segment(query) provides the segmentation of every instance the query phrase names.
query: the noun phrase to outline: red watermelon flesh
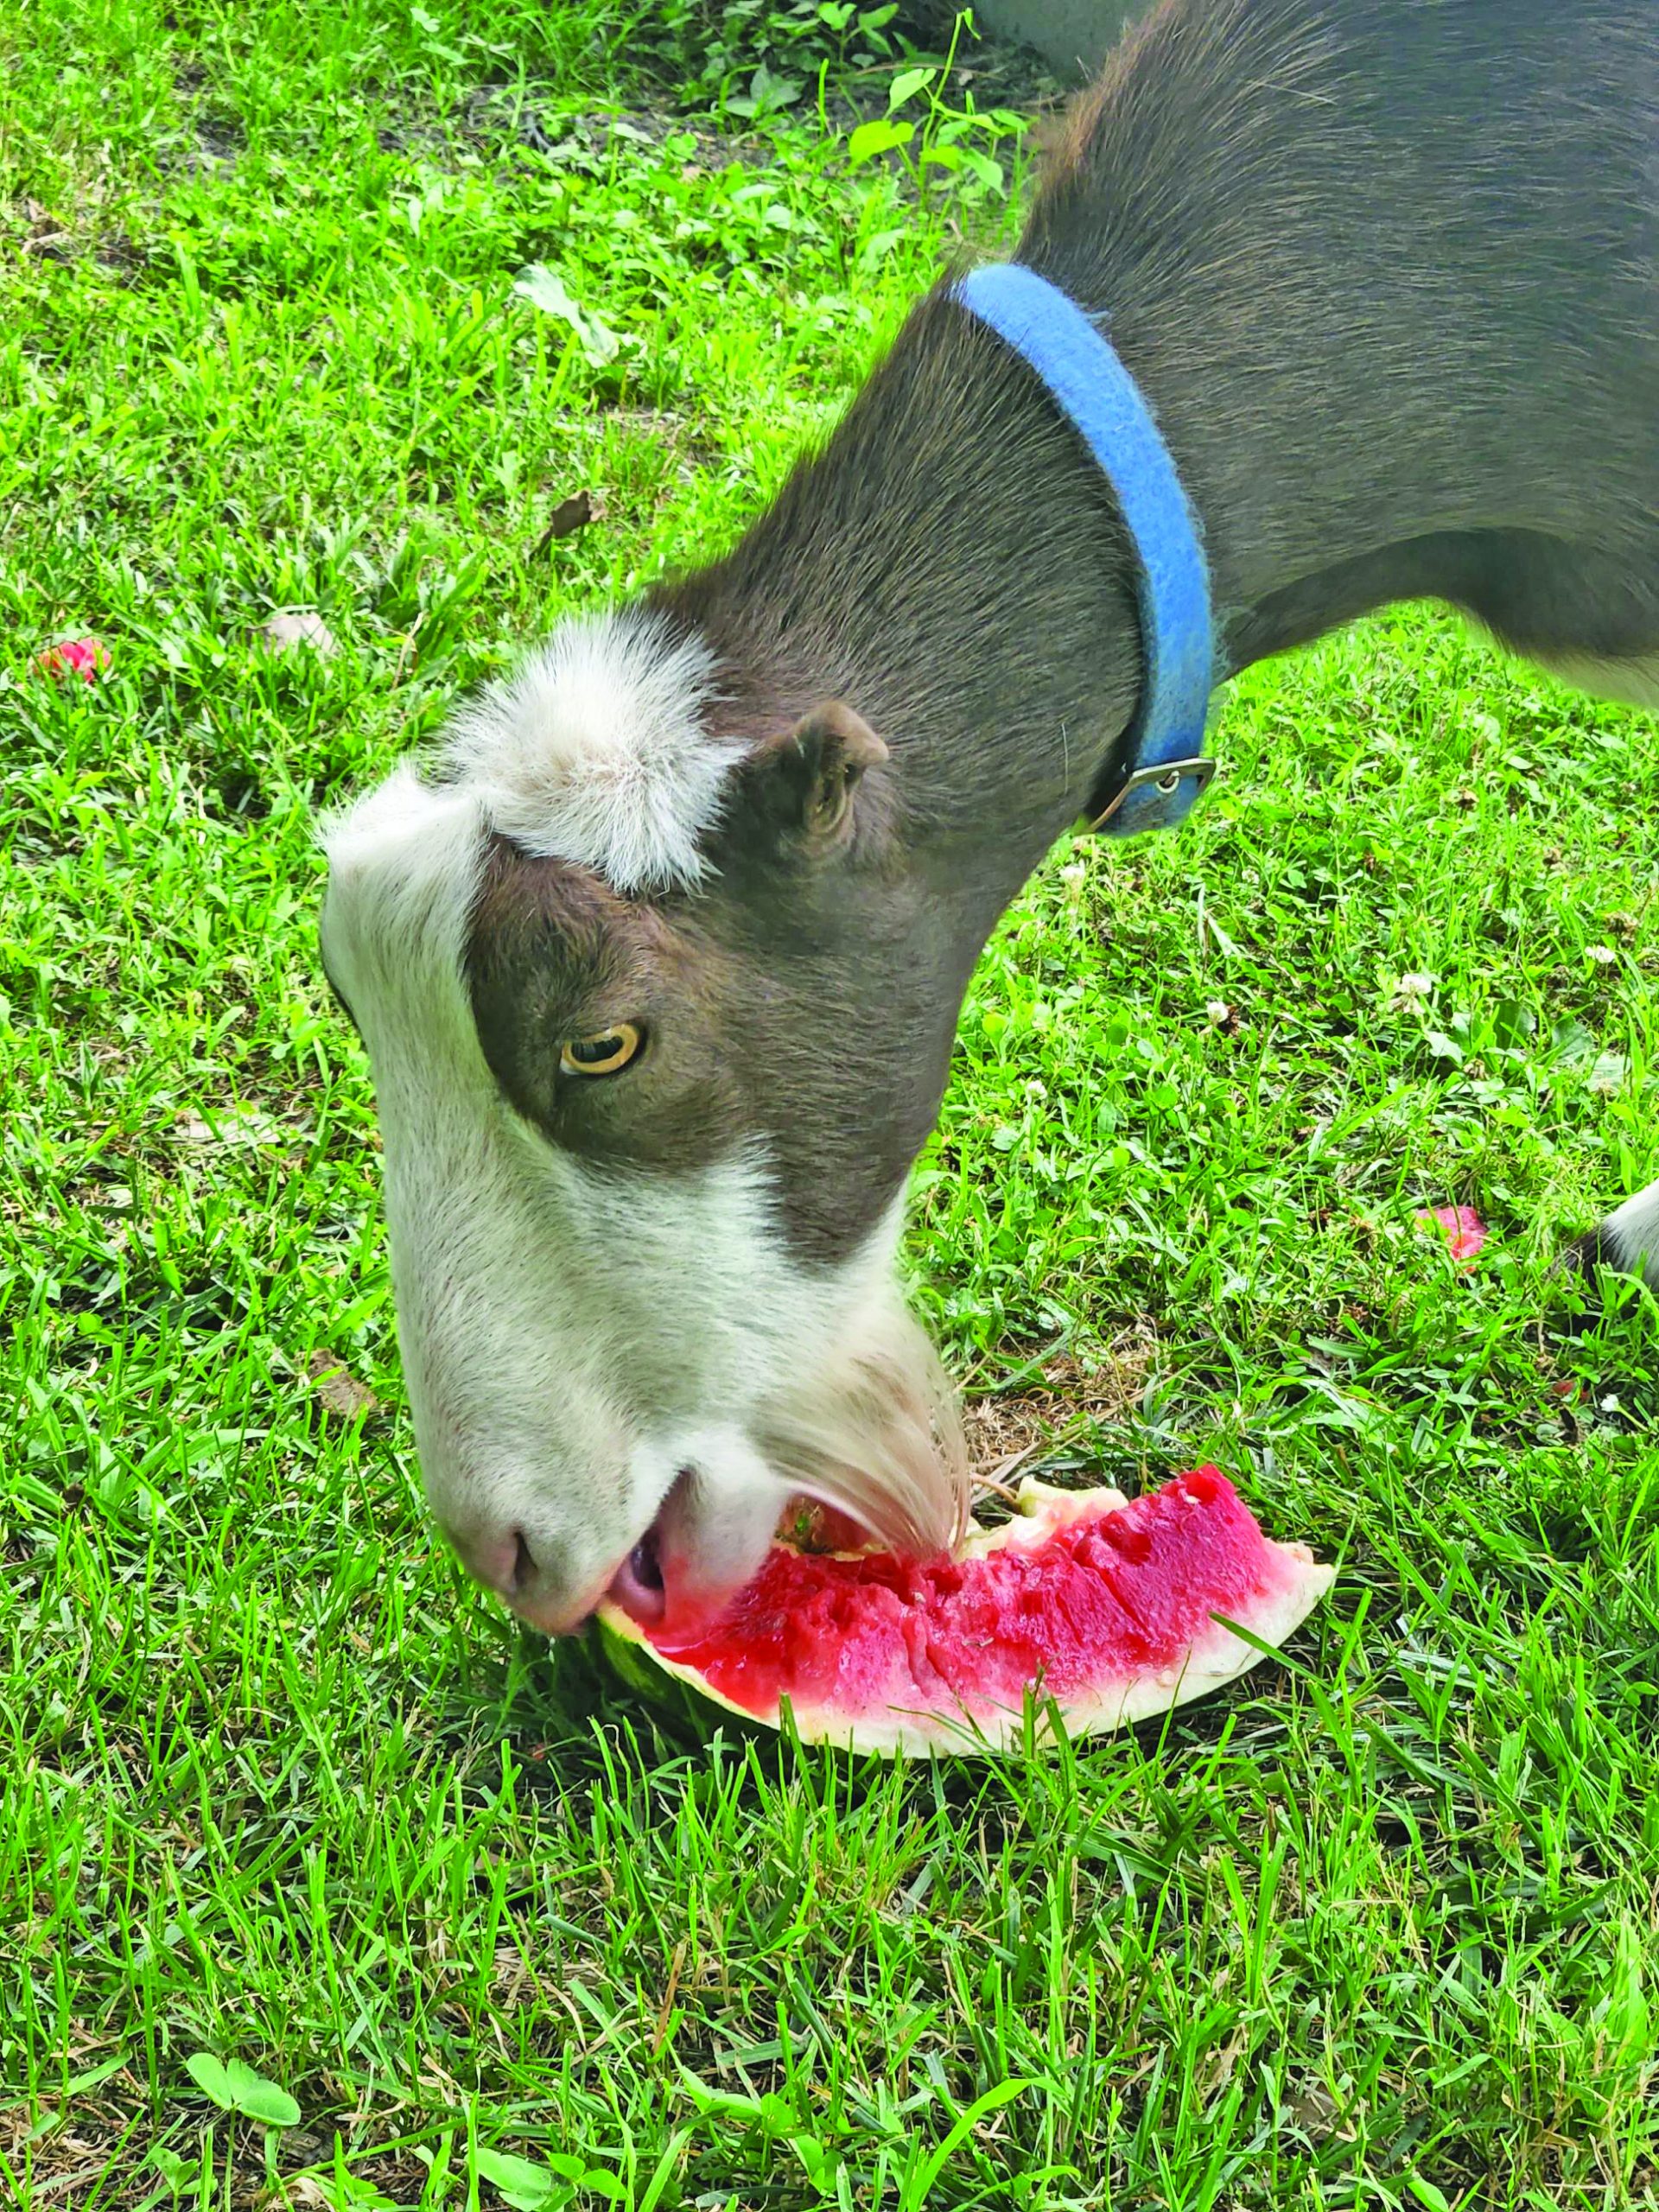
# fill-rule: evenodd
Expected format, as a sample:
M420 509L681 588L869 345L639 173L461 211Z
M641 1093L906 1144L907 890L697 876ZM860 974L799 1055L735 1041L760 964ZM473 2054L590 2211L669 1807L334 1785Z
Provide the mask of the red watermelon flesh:
M976 1531L956 1554L911 1561L884 1552L814 1555L780 1542L715 1627L684 1643L662 1643L607 1606L603 1627L646 1650L664 1670L734 1710L776 1725L786 1699L801 1736L880 1751L982 1748L1016 1736L1029 1690L1058 1705L1073 1735L1115 1726L1187 1700L1242 1673L1261 1655L1214 1618L1218 1613L1276 1644L1306 1616L1332 1579L1304 1547L1266 1539L1231 1483L1206 1465L1128 1503L1116 1491L1064 1493L1032 1482L1021 1486L1020 1516L995 1531Z

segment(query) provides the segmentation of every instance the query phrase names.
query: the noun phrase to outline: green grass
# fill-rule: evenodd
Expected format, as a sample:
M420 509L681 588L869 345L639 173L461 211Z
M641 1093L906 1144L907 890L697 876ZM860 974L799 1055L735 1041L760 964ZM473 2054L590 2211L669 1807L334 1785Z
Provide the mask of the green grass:
M1137 1483L1214 1456L1271 1526L1340 1560L1335 1596L1281 1665L1152 1734L980 1768L867 1771L771 1744L688 1744L468 1588L423 1522L393 1344L367 1075L318 971L313 810L363 783L555 615L724 543L839 405L963 225L995 231L1001 202L910 204L800 101L749 137L754 40L792 14L723 15L733 60L695 73L693 10L649 10L632 30L595 0L224 8L194 0L17 1L0 16L0 1070L7 1133L0 1187L0 2201L30 2207L630 2204L670 2207L1599 2207L1655 2202L1659 1712L1659 1339L1645 1293L1564 1326L1557 1246L1656 1173L1654 728L1497 658L1438 614L1395 614L1231 687L1218 788L1179 837L1056 853L982 963L909 1248L919 1299L995 1436L1045 1418L1054 1465ZM186 2065L198 2051L245 2061L297 2101L301 2125L272 2132L215 2107ZM539 261L622 340L600 366L511 284ZM110 642L108 680L53 686L30 666L40 645L86 630ZM1474 1267L1453 1268L1414 1211L1472 1201L1494 1230ZM320 607L341 651L264 657L253 632L289 605ZM307 1373L326 1349L374 1389L384 1411L341 1420ZM543 545L556 502L601 489L603 519Z

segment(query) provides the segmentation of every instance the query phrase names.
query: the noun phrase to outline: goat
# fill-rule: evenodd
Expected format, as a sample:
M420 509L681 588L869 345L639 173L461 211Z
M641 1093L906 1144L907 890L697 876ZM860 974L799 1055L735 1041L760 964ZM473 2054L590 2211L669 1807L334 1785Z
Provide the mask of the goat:
M366 1040L377 1088L401 1349L429 1497L470 1569L549 1632L575 1626L609 1589L644 1618L690 1624L718 1609L758 1565L791 1492L828 1498L887 1541L915 1550L949 1541L963 1513L963 1457L939 1368L894 1284L906 1173L936 1119L964 986L990 929L1055 837L1122 785L1147 670L1137 552L1110 485L1041 377L944 282L921 302L838 428L727 556L606 615L573 620L458 716L435 766L404 765L329 829L325 963ZM1220 677L1388 602L1427 595L1462 607L1506 645L1605 694L1659 706L1659 25L1649 0L1163 0L1075 105L1016 256L1105 330L1152 411L1203 533ZM1659 1183L1602 1225L1599 1249L1659 1281Z

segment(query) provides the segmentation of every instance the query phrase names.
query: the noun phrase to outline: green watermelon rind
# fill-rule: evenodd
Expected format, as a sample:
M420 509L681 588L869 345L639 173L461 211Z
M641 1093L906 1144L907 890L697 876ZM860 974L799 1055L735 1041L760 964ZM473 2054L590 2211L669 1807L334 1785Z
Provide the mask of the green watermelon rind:
M707 1729L721 1714L747 1728L791 1729L801 1742L885 1758L990 1757L1052 1738L1058 1719L1071 1741L1109 1733L1165 1715L1236 1681L1288 1639L1332 1586L1336 1570L1316 1561L1306 1545L1262 1540L1286 1571L1281 1586L1253 1607L1232 1611L1249 1641L1216 1616L1175 1665L1109 1681L1099 1694L1057 1701L1033 1687L1020 1706L979 1712L893 1707L849 1716L842 1709L804 1707L784 1695L773 1710L758 1712L726 1697L697 1672L652 1647L642 1627L608 1600L601 1604L592 1624L598 1647L616 1676L637 1694ZM1027 1519L970 1541L970 1550L992 1549L1003 1541L1033 1543L1077 1512L1110 1510L1123 1502L1111 1492L1062 1493L1030 1481L1021 1487L1020 1504Z

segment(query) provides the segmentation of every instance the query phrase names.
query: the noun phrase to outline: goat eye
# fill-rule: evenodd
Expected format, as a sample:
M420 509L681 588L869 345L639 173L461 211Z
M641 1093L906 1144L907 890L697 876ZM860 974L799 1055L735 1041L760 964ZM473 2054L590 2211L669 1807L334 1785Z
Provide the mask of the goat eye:
M624 1022L601 1033L566 1039L561 1046L560 1065L563 1074L582 1077L604 1077L620 1071L636 1058L643 1045L643 1033L635 1025Z

